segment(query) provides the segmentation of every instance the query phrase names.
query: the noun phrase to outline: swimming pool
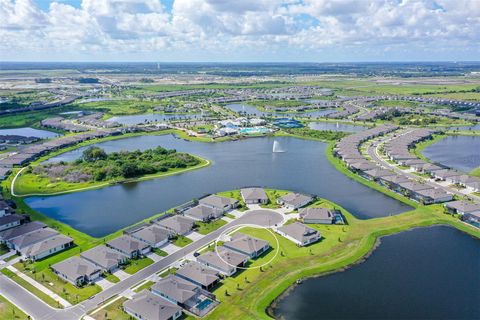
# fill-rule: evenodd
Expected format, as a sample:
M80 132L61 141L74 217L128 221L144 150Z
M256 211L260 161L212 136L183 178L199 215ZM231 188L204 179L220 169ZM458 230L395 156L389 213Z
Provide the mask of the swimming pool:
M206 299L202 301L196 305L196 308L199 310L203 310L207 308L212 302L212 300L210 299Z
M246 127L248 128L243 128L239 130L240 133L247 134L262 134L271 132L271 129L264 127Z

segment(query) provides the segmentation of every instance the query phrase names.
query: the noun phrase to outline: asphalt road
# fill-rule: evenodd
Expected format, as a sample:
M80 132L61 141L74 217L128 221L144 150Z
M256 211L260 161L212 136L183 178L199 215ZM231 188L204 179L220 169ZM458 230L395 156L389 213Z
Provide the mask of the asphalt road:
M0 294L4 296L13 303L36 320L75 320L79 319L88 311L96 309L98 305L112 297L121 293L143 280L156 273L167 268L178 260L190 254L214 241L223 231L242 224L253 224L265 227L273 226L283 221L283 215L271 210L262 209L247 212L243 215L200 239L139 271L135 274L79 304L65 309L56 309L52 308L22 287L2 274L0 277Z

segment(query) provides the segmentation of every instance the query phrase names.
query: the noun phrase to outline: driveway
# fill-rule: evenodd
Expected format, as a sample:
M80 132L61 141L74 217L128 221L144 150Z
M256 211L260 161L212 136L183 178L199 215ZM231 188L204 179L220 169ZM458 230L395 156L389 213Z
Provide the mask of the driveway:
M114 272L113 271L113 276L114 275L120 279L120 281L122 281L126 279L131 276L131 275L120 269L119 269Z
M111 282L102 277L99 277L96 281L95 279L95 284L99 285L102 289L103 290L105 290L113 286L115 284Z
M192 240L193 241L197 241L204 237L205 236L197 232L193 231L191 232L187 235L185 236L188 238Z
M170 255L180 250L181 248L171 243L168 243L168 244L161 248L161 250L169 254Z
M146 257L147 257L154 261L154 263L159 261L164 258L163 257L153 252L151 252L146 255Z

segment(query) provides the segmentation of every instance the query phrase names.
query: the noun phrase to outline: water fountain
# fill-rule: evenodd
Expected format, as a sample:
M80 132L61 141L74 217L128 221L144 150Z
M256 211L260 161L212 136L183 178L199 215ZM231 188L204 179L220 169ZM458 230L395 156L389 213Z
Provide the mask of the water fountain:
M273 147L272 152L275 153L282 153L286 151L281 147L279 142L276 139L273 143Z

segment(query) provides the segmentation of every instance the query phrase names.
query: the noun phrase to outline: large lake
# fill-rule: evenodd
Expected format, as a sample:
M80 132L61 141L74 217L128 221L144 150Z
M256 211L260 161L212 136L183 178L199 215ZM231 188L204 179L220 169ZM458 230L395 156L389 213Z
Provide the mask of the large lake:
M229 104L225 106L227 108L238 113L244 113L250 115L262 116L281 117L297 117L312 118L323 117L336 111L335 109L326 109L297 113L284 113L268 112L264 112L259 110L254 106L246 104L239 104Z
M278 138L265 137L218 143L206 143L186 141L170 135L156 136L148 135L104 142L97 145L109 152L121 150L148 149L160 145L164 147L195 154L213 161L211 166L201 169L161 179L111 186L100 189L49 197L30 197L25 200L31 207L55 219L66 223L81 231L97 237L103 236L170 208L206 194L249 186L264 186L315 194L338 203L357 216L364 219L389 215L407 211L410 207L381 193L371 189L343 175L330 164L324 155L326 144L319 142L286 137ZM54 157L50 161L70 161L79 158L85 147ZM274 139L278 141L286 153L272 153Z
M16 135L28 137L35 137L43 139L46 139L56 137L60 135L57 133L45 130L41 130L33 128L27 127L23 127L25 128L4 129L0 129L0 135Z
M343 123L323 122L310 122L308 125L311 129L323 131L325 130L336 131L353 132L357 132L362 131L367 129L367 127L358 125L347 124Z
M434 162L440 163L455 169L468 172L477 167L480 166L480 136L449 136L427 147L423 150L423 154Z
M274 311L276 318L292 320L315 319L480 319L480 241L450 227L435 227L413 230L383 238L381 244L367 261L344 272L307 280L292 290L287 296L280 300Z

